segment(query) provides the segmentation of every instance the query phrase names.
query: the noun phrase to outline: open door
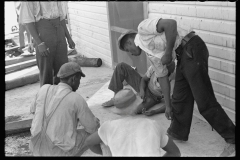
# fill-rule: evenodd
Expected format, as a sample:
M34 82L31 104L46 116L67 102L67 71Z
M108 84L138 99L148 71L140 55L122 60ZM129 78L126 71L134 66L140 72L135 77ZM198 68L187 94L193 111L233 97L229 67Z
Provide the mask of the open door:
M112 44L112 55L113 67L115 67L118 63L123 62L124 62L134 67L137 67L137 71L142 75L147 71L147 62L146 55L144 54L139 55L141 56L133 56L122 51L118 48L117 41L118 37L127 29L132 29L136 31L137 31L138 24L143 20L144 20L143 3L144 2L108 2L109 16L110 30L111 32L110 37Z

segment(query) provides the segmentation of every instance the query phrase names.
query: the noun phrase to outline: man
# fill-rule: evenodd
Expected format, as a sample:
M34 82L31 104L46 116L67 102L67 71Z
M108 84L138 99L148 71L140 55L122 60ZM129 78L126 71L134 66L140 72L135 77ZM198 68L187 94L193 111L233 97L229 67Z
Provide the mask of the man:
M179 149L170 137L167 136L164 131L161 127L156 121L146 118L134 116L129 116L119 119L115 120L107 121L102 124L99 129L87 138L84 143L84 147L90 147L94 145L98 144L102 142L109 147L111 155L114 156L160 156L161 152L160 147L167 152L162 156L167 157L180 157L181 155Z
M69 62L62 65L57 75L60 79L61 82L57 85L51 85L47 84L42 86L36 96L33 104L31 107L31 113L35 114L32 122L31 129L31 138L30 142L29 147L34 156L72 156L81 155L85 151L83 147L84 140L91 134L97 130L99 126L99 121L93 114L89 108L86 102L82 97L82 96L74 92L79 88L81 77L85 77L85 75L78 64L74 62ZM89 149L96 153L101 154L101 149L99 145L96 145ZM80 123L80 128L77 128Z
M29 32L27 31L25 26L23 24L19 23L19 17L21 5L21 2L17 1L19 2L14 2L16 14L17 14L17 21L19 24L19 40L20 46L18 50L20 53L24 53L22 49L25 48L25 38L24 34L25 30L27 34L28 44L28 50L31 54L33 51L33 49L31 43L32 45L31 40L31 36Z
M184 141L187 141L190 130L193 112L194 100L196 101L200 113L208 122L225 140L227 144L220 156L227 156L235 152L235 126L218 102L215 97L208 73L208 60L209 54L205 43L199 36L189 30L184 26L177 26L176 20L170 19L164 19L156 17L157 18L146 19L141 22L138 27L138 34L128 34L124 41L119 42L122 50L123 50L137 56L140 55L142 51L146 54L152 65L157 75L158 82L159 82L163 92L166 106L165 114L168 120L172 120L167 132L172 138ZM177 57L178 60L176 70L175 84L172 97L172 102L170 102L170 87L167 75L168 73L167 66Z
M161 102L162 96L162 90L158 82L157 83L157 78L155 75L154 70L152 66L149 67L147 71L143 77L134 69L129 65L123 62L117 65L112 76L110 83L108 88L114 92L114 95L119 91L123 89L123 81L125 80L139 95L143 100L143 102L138 106L136 112L135 110L135 114L141 114L143 109L145 111L149 109L155 105L156 104ZM105 107L109 107L114 105L114 98L113 98L108 101L102 104ZM169 73L173 72L175 68L175 65L173 61L169 67L170 71ZM164 113L165 111L165 106L162 106L157 113ZM169 76L170 82L173 78L173 75Z
M36 52L36 56L38 67L40 71L40 86L47 84L58 84L60 80L57 76L58 71L62 64L68 62L67 51L67 45L65 37L66 37L70 48L74 49L75 45L67 29L65 20L66 14L66 2L51 1L51 2L36 1L34 2L22 2L19 19L20 23L25 24L27 29L33 37L35 45Z

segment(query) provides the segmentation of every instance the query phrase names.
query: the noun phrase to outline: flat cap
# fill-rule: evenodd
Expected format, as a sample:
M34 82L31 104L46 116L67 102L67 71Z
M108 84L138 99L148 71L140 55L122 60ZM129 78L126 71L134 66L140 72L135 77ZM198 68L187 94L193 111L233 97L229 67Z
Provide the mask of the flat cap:
M66 63L61 66L57 75L57 77L62 78L64 78L74 74L78 72L80 72L82 77L85 77L85 74L83 73L79 64L75 62L70 62Z
M125 35L127 35L133 33L138 33L134 30L128 30L123 33L121 35L118 39L118 46L120 50L124 51L123 46L121 46L121 41Z

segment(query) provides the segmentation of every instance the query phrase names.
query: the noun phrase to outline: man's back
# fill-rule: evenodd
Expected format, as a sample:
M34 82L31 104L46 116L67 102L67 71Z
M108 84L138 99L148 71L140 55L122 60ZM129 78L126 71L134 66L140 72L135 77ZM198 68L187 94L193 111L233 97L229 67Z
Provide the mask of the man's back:
M43 126L46 122L46 134L50 141L64 152L67 152L72 149L75 145L77 137L77 130L78 120L83 125L84 129L82 133L83 138L87 136L87 132L91 133L96 130L97 124L94 116L89 109L85 100L78 94L72 91L71 87L64 83L59 83L59 85L46 85L42 86L36 97L35 104L31 107L32 111L35 111L35 116L32 123L31 129L31 133L33 137L38 135L45 128L41 126ZM42 119L45 115L44 124ZM50 153L54 155L56 153Z
M108 145L111 150L113 156L160 156L160 147L166 145L168 139L163 130L158 123L152 120L146 118L129 116L119 119L103 123L99 129L98 133L103 142Z

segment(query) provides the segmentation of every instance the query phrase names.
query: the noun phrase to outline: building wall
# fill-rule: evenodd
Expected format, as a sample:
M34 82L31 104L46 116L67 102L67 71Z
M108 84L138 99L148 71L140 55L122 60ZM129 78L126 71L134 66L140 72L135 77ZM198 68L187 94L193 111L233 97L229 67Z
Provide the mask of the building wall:
M236 41L236 6L234 2L179 2L149 2L147 7L148 13L148 18L159 16L163 18L172 18L176 20L179 25L183 25L192 27L197 34L205 41L209 51L209 74L215 94L217 100L221 105L232 120L235 122L235 61L236 53L235 55ZM197 109L196 104L194 114L200 118L202 118Z
M92 2L82 1L69 1L68 4L69 26L70 31L73 39L76 45L77 52L89 58L101 58L104 65L111 67L112 65L111 54L109 34L109 30L107 6L107 2L101 1Z

